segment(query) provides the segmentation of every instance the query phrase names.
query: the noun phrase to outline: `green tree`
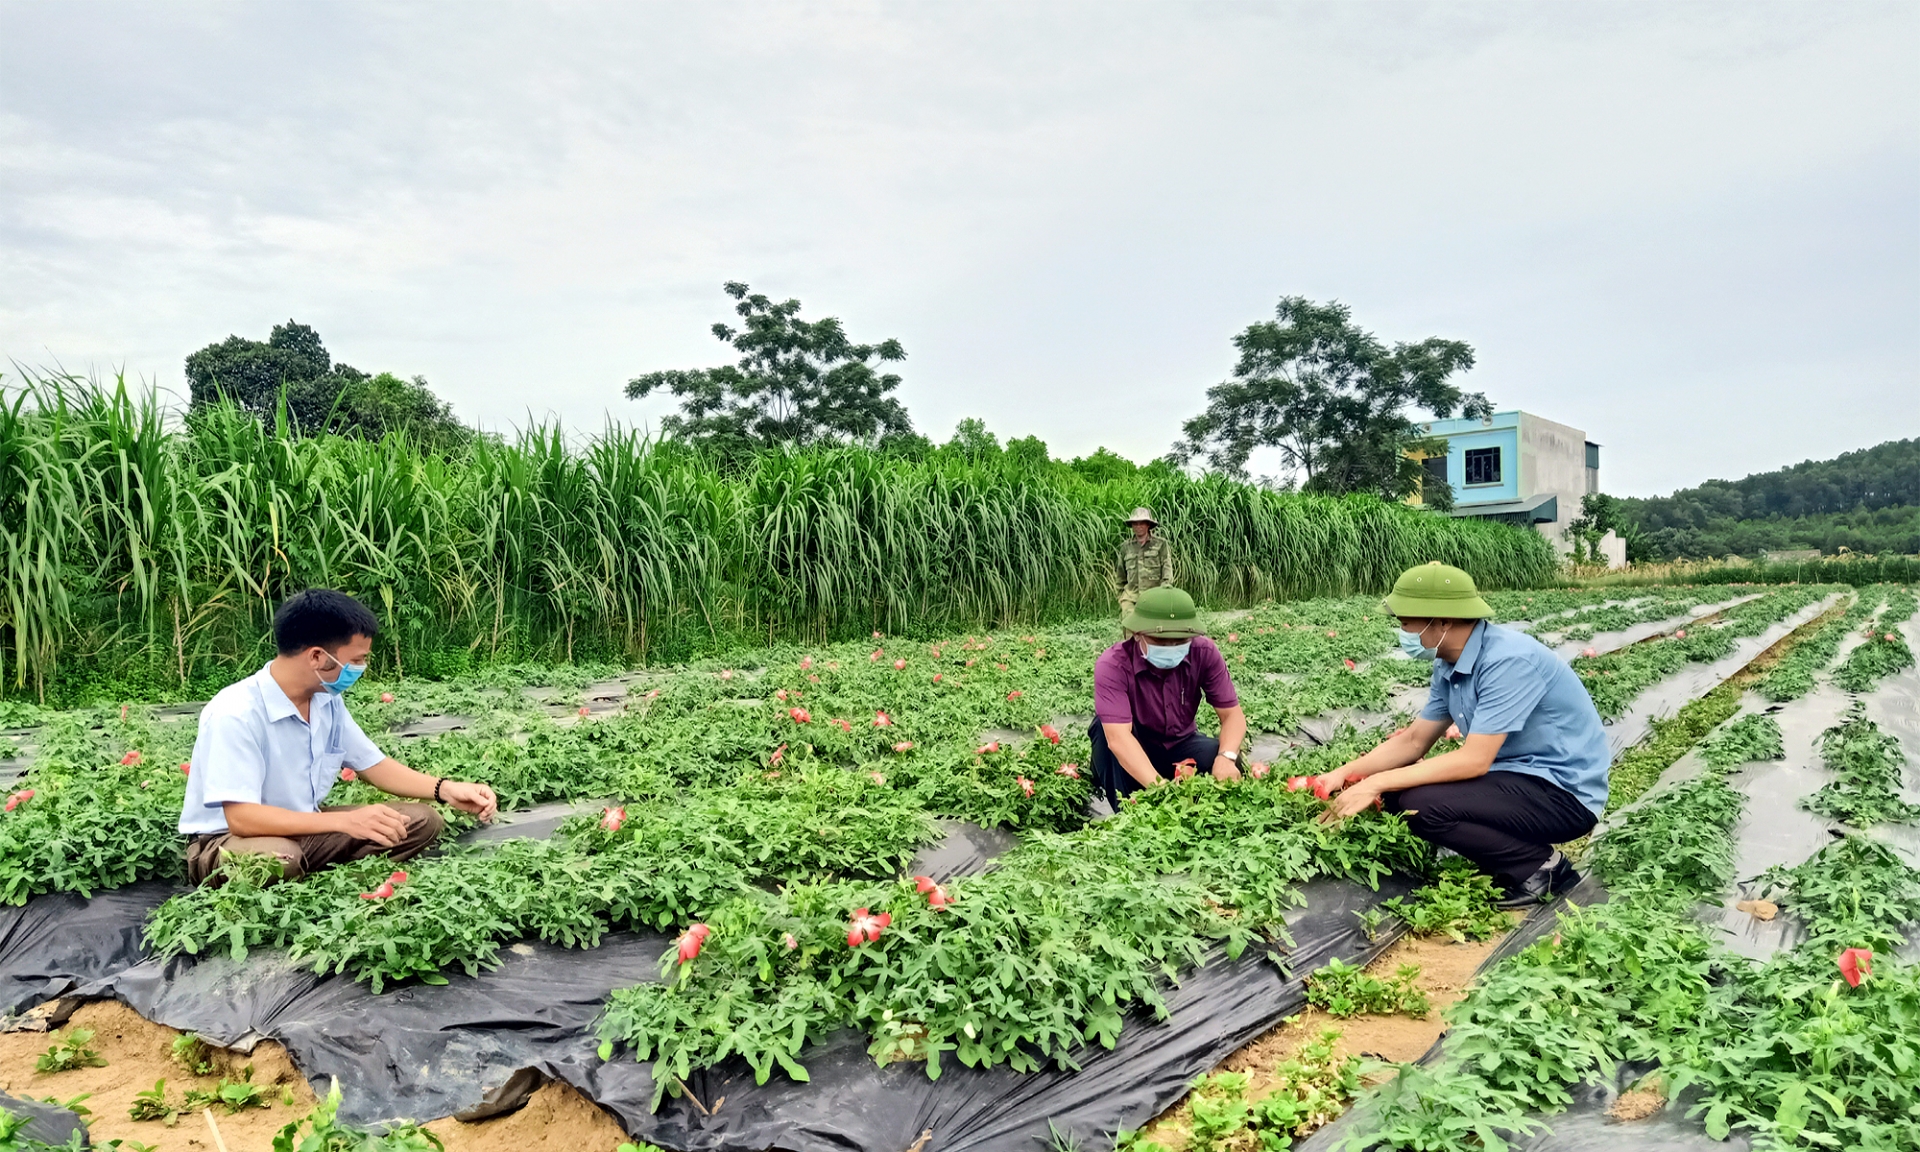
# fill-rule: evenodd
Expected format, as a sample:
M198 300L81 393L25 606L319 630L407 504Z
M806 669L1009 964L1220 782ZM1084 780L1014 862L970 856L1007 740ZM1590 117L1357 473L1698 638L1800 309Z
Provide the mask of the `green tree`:
M406 380L388 372L371 376L343 363L334 363L315 329L292 320L274 327L265 343L234 336L193 353L185 360L191 411L226 398L264 419L273 419L283 401L295 428L308 433L330 431L373 439L392 433L404 434L424 445L444 450L462 444L474 434L453 415L450 405L434 396L422 376Z
M1635 561L1652 558L1650 545L1641 531L1626 515L1624 500L1604 493L1589 493L1583 497L1580 516L1570 521L1564 532L1571 546L1574 560L1590 563L1602 563L1601 542L1610 530L1627 544L1627 559Z
M1390 346L1352 322L1350 308L1337 302L1318 304L1301 297L1285 297L1277 306L1275 319L1253 324L1233 339L1240 356L1232 378L1208 390L1208 410L1183 425L1184 436L1172 455L1182 464L1203 456L1213 469L1242 477L1250 454L1260 446L1279 447L1288 466L1305 473L1302 491L1330 493L1370 492L1392 501L1419 491L1423 468L1408 452L1445 453L1445 440L1424 435L1411 416L1416 408L1438 417L1491 415L1492 405L1482 393L1463 393L1450 378L1474 366L1474 350L1463 342L1435 338Z
M875 443L913 433L906 409L891 394L902 381L897 374L878 371L876 366L904 360L906 354L897 339L864 345L851 342L837 318L802 321L798 299L777 303L740 282L728 282L723 290L735 300L742 329L716 322L712 334L742 354L735 365L704 369L655 371L629 381L624 392L634 400L663 389L681 399L681 413L663 419L664 430L734 457L772 446L854 441Z

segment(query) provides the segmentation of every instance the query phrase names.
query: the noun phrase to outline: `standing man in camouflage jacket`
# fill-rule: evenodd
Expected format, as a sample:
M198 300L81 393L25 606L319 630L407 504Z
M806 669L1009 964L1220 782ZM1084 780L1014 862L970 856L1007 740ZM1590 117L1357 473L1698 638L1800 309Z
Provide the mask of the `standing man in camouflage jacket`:
M1135 509L1126 521L1133 534L1119 549L1116 568L1118 601L1123 618L1135 607L1140 593L1150 588L1174 586L1174 572L1170 544L1155 531L1157 524L1151 509L1143 506Z

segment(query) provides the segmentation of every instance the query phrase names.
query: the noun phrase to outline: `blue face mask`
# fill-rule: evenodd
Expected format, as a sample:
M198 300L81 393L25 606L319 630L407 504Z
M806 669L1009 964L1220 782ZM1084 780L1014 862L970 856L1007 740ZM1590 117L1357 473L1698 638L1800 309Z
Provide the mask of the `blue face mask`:
M343 663L330 655L340 666L340 671L333 681L321 680L321 686L332 695L341 695L356 683L366 670L366 665L355 665Z
M1191 645L1190 641L1175 645L1154 645L1150 644L1145 647L1145 655L1150 664L1161 669L1170 669L1179 665L1187 656Z
M1430 660L1438 657L1437 647L1427 647L1421 639L1427 629L1417 633L1400 630L1398 634L1399 647L1411 658L1418 660ZM1442 639L1446 633L1443 627Z

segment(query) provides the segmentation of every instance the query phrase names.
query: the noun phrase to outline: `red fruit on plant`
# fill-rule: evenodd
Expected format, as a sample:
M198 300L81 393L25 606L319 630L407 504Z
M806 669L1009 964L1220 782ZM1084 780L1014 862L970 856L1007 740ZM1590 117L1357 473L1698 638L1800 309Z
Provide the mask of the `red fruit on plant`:
M383 883L370 894L363 894L363 898L386 899L394 896L394 885L390 882Z
M578 715L581 717L587 717L590 713L590 708L584 705L578 708Z
M408 873L403 870L395 870L388 878L386 883L390 885L397 885L406 883L409 878Z
M850 920L847 939L850 947L858 947L862 944L876 941L892 921L889 913L870 914L868 908L863 907L855 910Z
M1884 634L1883 639L1887 642L1891 643L1896 641L1898 637L1893 633L1889 632Z
M1061 734L1051 724L1043 724L1038 727L1039 733L1051 743L1057 745L1061 743L1062 739Z
M996 663L996 669L1003 672L1008 670L1008 665L1004 663Z
M1336 630L1328 630L1326 634L1328 638L1337 638L1338 634Z
M1306 776L1294 776L1287 779L1286 786L1289 791L1294 792L1306 789L1311 784L1311 778Z
M183 775L190 775L191 764L187 762L183 762L180 766L180 770Z
M719 678L725 681L733 679L735 674L733 670L729 669L720 671Z
M131 766L139 764L142 759L142 754L137 750L126 752L119 763L123 766Z
M928 903L933 909L938 910L953 902L953 898L943 886L936 885L927 892Z
M1036 648L1033 655L1037 658L1044 658L1046 655L1046 649L1042 648Z
M1356 663L1350 658L1343 658L1343 664L1347 670L1351 671L1356 669L1357 667Z
M941 682L943 678L943 674L937 673L932 677L932 682L937 684Z
M1596 648L1590 646L1582 650L1582 657L1591 658L1597 657L1598 653Z
M1331 785L1322 778L1316 778L1313 783L1312 788L1316 798L1328 802L1331 798Z
M885 776L881 773L877 771L870 771L869 776L875 785L880 786L884 786L885 782Z
M1071 779L1078 779L1080 775L1077 764L1067 763L1059 766L1056 771L1058 775L1061 775Z
M1271 769L1265 762L1253 762L1249 767L1249 774L1256 779L1262 779L1269 775Z
M393 693L389 692L383 692L379 698L381 703L391 703L395 702L395 697Z
M897 671L904 670L907 666L907 662L903 659L896 659L894 666Z
M623 824L626 818L626 813L623 806L613 806L604 809L600 825L604 830L611 832L617 832Z
M777 689L774 694L775 698L780 701L785 701L788 697L788 692L784 689Z
M1034 793L1034 786L1032 781L1023 776L1020 776L1015 779L1025 797L1031 798Z
M941 658L942 654L941 649L937 647L931 647L930 652L931 656L936 659Z
M340 770L339 777L341 781L350 783L356 781L358 777L356 771L349 767L344 767Z
M977 662L977 658L971 658L965 661L964 667L972 668Z
M688 928L677 940L678 958L681 963L688 963L697 957L707 939L711 933L711 929L705 924L696 923Z
M1227 641L1230 643L1236 643L1239 641L1239 637L1238 633L1232 633L1230 632L1227 637Z
M809 655L803 657L798 666L803 670L811 669L813 665L813 658Z
M839 727L840 727L844 733L850 734L851 730L851 726L849 722L841 718L834 718L828 722Z
M1850 987L1858 987L1863 977L1871 976L1871 966L1872 950L1864 948L1848 948L1840 953L1836 963Z
M884 654L883 650L877 649L870 654L870 663L877 662Z
M980 746L976 751L976 755L983 755L1000 752L1000 743L996 740Z
M910 750L914 747L914 743L910 741L902 741L893 745L893 750L897 753L905 752Z
M806 709L796 707L788 709L788 713L790 717L794 722L802 724L810 722L810 714Z
M1687 634L1684 629L1678 629L1674 634L1675 639L1685 639Z
M872 725L880 727L892 726L893 722L886 712L882 711L877 712Z
M798 942L794 935L789 932L784 935L783 940L785 948L790 951L798 948Z
M1008 693L1006 698L1010 701L1020 698L1023 694L1023 692L1019 690L1013 690Z
M778 766L782 761L788 745L783 742L772 754L770 760L770 766Z
M922 875L917 875L911 878L915 881L916 892L923 894L929 892L938 885L930 877Z
M1194 759L1189 758L1176 763L1174 777L1177 781L1191 778L1197 774L1197 764Z
M808 679L811 683L820 684L820 677L816 674L809 674Z

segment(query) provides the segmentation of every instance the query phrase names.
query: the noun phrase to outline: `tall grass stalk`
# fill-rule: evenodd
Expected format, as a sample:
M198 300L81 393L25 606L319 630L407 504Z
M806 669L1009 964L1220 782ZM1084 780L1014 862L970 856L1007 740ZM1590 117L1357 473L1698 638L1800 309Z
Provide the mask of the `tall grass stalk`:
M410 674L447 674L481 660L604 658L657 661L740 641L819 640L877 629L909 633L975 628L1110 609L1113 555L1125 532L1119 518L1136 504L1152 504L1176 545L1181 584L1216 608L1283 598L1382 591L1403 568L1432 559L1462 566L1489 588L1537 585L1553 576L1551 549L1536 533L1444 518L1364 497L1310 497L1157 470L1097 485L1063 469L1027 470L1009 462L909 461L855 448L765 454L739 472L722 471L685 449L616 425L579 444L549 423L437 457L400 438L297 437L228 406L179 416L125 383L30 376L0 392L0 691L66 698L109 690L188 694L269 651L265 633L274 603L294 589L321 584L354 592L384 616L376 658Z

